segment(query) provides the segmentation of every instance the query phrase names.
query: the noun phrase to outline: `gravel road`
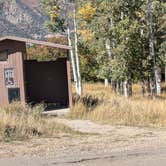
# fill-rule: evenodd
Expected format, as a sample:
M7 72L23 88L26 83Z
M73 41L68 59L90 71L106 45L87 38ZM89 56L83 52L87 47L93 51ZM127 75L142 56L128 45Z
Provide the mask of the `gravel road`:
M7 160L3 159L0 159L0 165L5 166L102 166L131 166L165 166L166 160L166 147L159 147L156 149L151 148L144 150L146 149L139 149L132 151L124 151L117 153L103 154L96 156L78 156L80 155L64 158L60 158L53 157L51 158L39 157L33 158L35 157L28 158L24 157L20 158L19 157L15 158L11 158Z

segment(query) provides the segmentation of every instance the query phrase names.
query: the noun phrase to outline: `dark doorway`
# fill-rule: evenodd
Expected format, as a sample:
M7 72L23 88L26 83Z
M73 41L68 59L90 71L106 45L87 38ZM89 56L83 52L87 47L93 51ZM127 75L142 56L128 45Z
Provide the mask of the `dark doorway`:
M36 104L36 103L40 103L42 102L48 105L48 107L64 108L69 106L68 84L67 73L66 58L60 58L55 61L51 62L47 62L27 61L25 63L25 73L26 91L26 95L28 102Z
M20 89L18 88L9 88L8 91L8 95L9 103L11 103L15 101L20 101Z

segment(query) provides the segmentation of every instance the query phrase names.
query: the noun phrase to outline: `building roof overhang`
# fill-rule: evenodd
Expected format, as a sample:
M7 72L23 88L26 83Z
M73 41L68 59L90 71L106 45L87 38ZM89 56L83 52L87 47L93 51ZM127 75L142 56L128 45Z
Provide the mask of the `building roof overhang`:
M66 45L58 44L50 42L45 41L37 40L26 38L19 37L13 36L5 36L0 38L0 42L6 40L11 40L21 42L34 44L46 46L60 49L69 50L71 49L71 47Z

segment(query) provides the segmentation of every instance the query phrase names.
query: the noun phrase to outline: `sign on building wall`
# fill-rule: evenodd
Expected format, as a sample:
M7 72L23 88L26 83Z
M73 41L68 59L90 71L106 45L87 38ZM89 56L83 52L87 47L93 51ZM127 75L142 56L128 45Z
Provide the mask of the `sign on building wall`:
M6 68L4 72L5 80L5 85L8 86L13 86L14 84L14 70L11 68Z

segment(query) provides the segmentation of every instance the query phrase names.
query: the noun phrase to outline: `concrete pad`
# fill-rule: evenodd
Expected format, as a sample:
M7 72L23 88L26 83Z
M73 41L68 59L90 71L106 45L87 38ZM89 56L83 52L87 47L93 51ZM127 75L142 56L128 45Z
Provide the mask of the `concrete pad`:
M46 111L42 112L43 115L54 116L64 116L68 114L70 110L69 108L64 108L66 109L59 109Z

